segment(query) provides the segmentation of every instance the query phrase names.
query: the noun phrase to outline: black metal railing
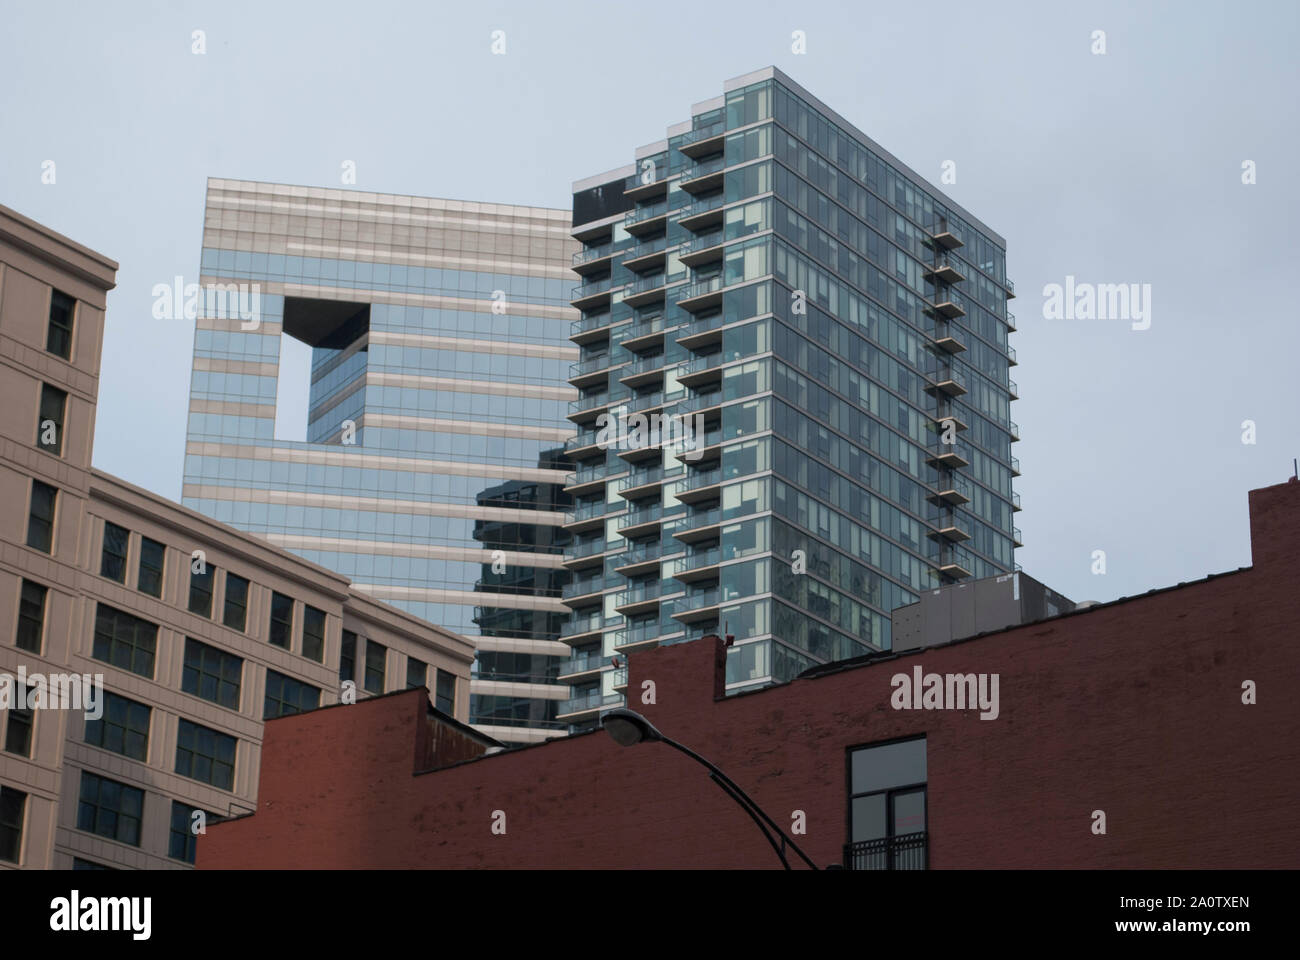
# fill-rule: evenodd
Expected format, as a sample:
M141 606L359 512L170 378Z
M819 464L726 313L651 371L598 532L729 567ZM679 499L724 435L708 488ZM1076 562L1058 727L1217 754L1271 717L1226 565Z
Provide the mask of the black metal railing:
M928 868L928 846L927 833L925 831L847 844L844 848L844 867L850 870L924 870Z

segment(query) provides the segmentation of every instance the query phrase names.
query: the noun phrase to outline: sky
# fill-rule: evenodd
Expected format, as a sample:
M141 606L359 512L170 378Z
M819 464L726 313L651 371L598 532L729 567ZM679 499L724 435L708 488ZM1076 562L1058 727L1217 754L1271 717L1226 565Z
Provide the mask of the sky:
M180 498L194 321L153 319L153 285L197 278L207 177L339 187L342 164L353 161L359 190L567 208L573 181L624 165L730 79L773 64L1006 239L1008 274L1015 282L1017 421L1023 569L1074 600L1109 600L1251 564L1246 491L1287 480L1300 447L1295 385L1300 332L1296 299L1271 295L1297 288L1300 5L1290 2L1175 3L753 2L341 3L74 3L2 1L0 43L0 202L120 262L117 288L109 294L94 454L95 466L172 499ZM1098 319L1050 310L1050 285L1138 284L1150 319ZM505 53L492 52L494 31L504 31ZM204 30L205 53L194 53L194 30Z

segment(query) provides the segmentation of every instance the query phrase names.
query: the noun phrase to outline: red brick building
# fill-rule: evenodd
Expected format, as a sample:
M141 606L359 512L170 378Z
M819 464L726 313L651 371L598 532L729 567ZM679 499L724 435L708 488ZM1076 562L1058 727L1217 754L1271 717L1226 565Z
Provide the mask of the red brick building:
M1300 860L1300 486L1294 481L1250 492L1252 567L943 646L826 667L783 686L723 699L721 646L702 641L650 650L630 657L629 704L665 733L716 763L788 831L801 820L807 831L793 837L820 866L842 862L852 831L872 833L883 810L886 834L911 837L898 862L925 853L929 868L1296 868ZM424 693L413 691L275 720L266 726L258 813L211 826L198 845L199 868L544 868L774 868L780 864L754 824L688 757L656 742L621 748L602 731L487 756L475 735L430 713ZM997 674L998 716L982 720L980 709L900 709L895 676ZM917 737L901 759L876 750L850 759L856 748ZM880 795L893 775L902 791ZM851 805L851 788L871 794Z

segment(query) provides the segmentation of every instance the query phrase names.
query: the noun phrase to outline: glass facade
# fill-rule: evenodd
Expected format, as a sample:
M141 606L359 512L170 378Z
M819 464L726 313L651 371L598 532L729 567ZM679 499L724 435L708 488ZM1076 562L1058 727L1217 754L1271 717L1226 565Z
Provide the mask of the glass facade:
M576 350L567 339L574 312L568 303L573 249L568 211L213 180L208 191L184 482L184 504L339 572L376 598L474 640L479 652L471 684L471 721L500 739L533 740L539 731L564 732L554 709L566 691L555 680L567 649L557 640L567 609L562 603L566 463L561 446L572 430L565 418L575 392L564 383ZM276 439L276 413L283 337L306 343L311 353L305 436ZM234 292L224 299L207 293L212 284Z
M575 464L567 600L574 613L562 631L574 654L563 670L574 686L560 716L579 729L622 700L622 653L722 632L736 635L726 666L729 692L789 680L813 665L890 649L890 611L945 583L1014 570L1014 439L1010 296L1003 241L774 69L745 78L654 146L639 149L633 172L582 181L574 192L575 273L573 341L580 351L569 380L580 392L568 415L579 431L565 447Z

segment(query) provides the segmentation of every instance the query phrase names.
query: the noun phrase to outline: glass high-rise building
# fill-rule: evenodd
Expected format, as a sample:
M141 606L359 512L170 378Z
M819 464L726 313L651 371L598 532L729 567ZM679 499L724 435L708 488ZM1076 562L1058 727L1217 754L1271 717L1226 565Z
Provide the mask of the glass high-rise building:
M579 728L625 693L624 653L719 632L735 635L726 670L729 692L790 679L811 666L890 648L890 612L941 584L1013 571L1017 544L1014 441L1011 330L1004 241L774 67L726 83L723 96L694 106L690 120L669 128L665 139L636 150L634 165L574 183L574 235L579 241L573 341L582 352L569 380L581 393L568 412L579 433L565 446L576 467L567 490L575 497L565 564L574 574L563 595L574 615L563 631L575 657L563 670L575 689L559 716ZM694 444L666 445L645 434L654 413L672 422L703 426Z
M562 565L568 497L563 443L573 432L566 417L574 391L565 382L577 351L569 341L573 252L569 211L224 180L208 181L183 494L186 505L350 577L357 589L473 640L478 651L470 688L470 721L497 739L524 743L565 732L556 707L569 690L555 678L570 649L557 639L568 612L559 594L570 576ZM295 386L309 398L284 396L295 381L282 367L282 343L289 337L310 348L310 371ZM277 404L305 400L306 434L276 437Z

